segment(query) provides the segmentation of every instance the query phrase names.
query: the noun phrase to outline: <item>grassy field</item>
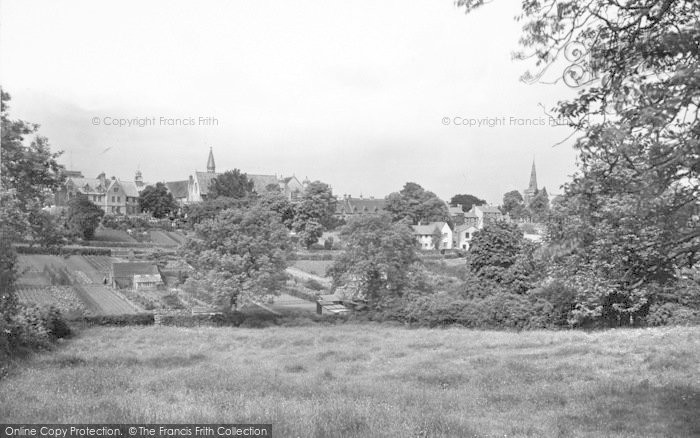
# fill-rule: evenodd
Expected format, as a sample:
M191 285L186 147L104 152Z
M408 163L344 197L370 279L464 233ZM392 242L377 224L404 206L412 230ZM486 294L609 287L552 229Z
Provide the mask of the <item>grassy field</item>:
M670 328L584 332L533 332L513 333L463 330L413 330L366 325L258 329L212 328L187 329L160 327L87 329L51 352L38 354L13 369L0 383L0 422L253 422L272 423L275 436L332 437L398 436L415 437L521 437L677 437L700 436L700 328Z

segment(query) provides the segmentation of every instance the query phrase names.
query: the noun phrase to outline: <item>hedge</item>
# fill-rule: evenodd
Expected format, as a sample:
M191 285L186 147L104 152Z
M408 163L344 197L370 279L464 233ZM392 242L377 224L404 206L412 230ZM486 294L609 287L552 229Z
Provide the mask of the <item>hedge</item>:
M43 247L17 246L15 247L17 254L30 254L53 255L61 256L70 255L83 255L106 256L111 256L112 252L110 248L97 248L75 247L53 247L49 248Z
M89 325L104 326L119 326L150 325L154 325L154 315L151 313L139 313L135 314L109 315L96 315L79 317L71 320L73 322L84 323Z

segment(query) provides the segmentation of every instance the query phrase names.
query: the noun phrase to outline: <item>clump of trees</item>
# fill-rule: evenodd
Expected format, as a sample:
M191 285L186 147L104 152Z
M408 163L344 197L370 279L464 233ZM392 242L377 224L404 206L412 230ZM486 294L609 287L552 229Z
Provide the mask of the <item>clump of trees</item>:
M66 226L71 233L85 240L89 240L93 238L96 230L100 223L104 215L104 211L98 206L92 202L84 194L78 194L69 200L68 205L68 212L66 222Z
M345 244L345 250L329 271L335 287L349 285L356 299L366 300L373 309L380 309L400 298L411 289L414 272L412 266L418 260L416 243L410 228L404 223L394 223L388 214L363 216L350 220L340 231L340 236Z
M452 197L450 201L450 205L454 206L461 205L463 211L468 212L474 206L479 206L484 205L488 202L482 199L470 194L457 194Z
M149 213L154 217L158 219L167 217L177 212L178 206L173 196L168 190L164 183L159 182L154 186L150 185L144 188L139 195L139 207L141 211Z
M13 244L28 239L34 243L60 242L61 229L58 223L42 210L49 198L62 182L61 167L56 160L59 154L51 152L47 139L38 134L38 125L10 118L8 111L9 94L0 88L0 122L2 134L0 145L1 162L0 187L0 367L19 350L45 348L53 339L70 335L70 330L56 309L50 308L42 309L18 302L15 292L15 285L18 275L17 256ZM31 141L25 141L26 137L31 137Z
M446 204L432 192L426 190L418 184L413 182L407 182L404 186L401 191L390 194L386 198L385 210L389 212L393 221L407 221L412 224L424 223L438 221L448 221L449 217Z
M197 270L197 274L187 280L186 287L195 289L200 288L213 292L213 299L223 310L231 310L250 302L263 303L282 289L286 280L285 268L291 245L288 229L282 224L279 217L276 213L260 204L256 204L242 208L221 210L214 218L205 220L195 226L195 235L185 246L182 253L186 261Z

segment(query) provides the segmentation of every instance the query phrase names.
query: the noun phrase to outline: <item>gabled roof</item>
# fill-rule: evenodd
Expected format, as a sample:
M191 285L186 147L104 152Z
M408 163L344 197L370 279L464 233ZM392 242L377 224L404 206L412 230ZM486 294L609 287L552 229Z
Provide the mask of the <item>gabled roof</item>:
M181 198L187 198L188 192L188 180L182 181L173 181L165 183L166 187L175 199Z
M454 231L455 235L465 231L470 232L478 231L478 228L477 228L472 225L464 224L463 225L459 225L455 227Z
M446 224L445 222L431 222L430 224L424 225L413 225L412 227L415 235L431 235L435 233L435 231L441 232Z
M453 206L448 206L448 210L450 215L463 215L464 213L464 212L461 207Z
M131 197L137 197L139 196L139 192L138 188L135 183L136 182L128 181L121 181L117 180L117 183L120 184L126 196Z
M268 185L272 185L279 186L278 178L274 175L255 175L247 174L248 179L252 181L254 185L254 189L257 193L261 194L265 192Z
M385 199L381 198L376 199L370 198L357 198L348 197L339 199L336 205L336 213L378 213L384 209L386 203Z
M499 209L496 207L487 205L483 205L481 206L477 206L476 208L480 209L482 212L487 213L501 213L500 209Z
M81 178L69 177L66 183L70 183L74 185L76 189L83 193L98 193L102 191L107 188L99 189L101 185L101 180L96 178Z
M160 275L157 267L155 264L147 262L113 262L112 267L113 277L126 277L130 278L136 275Z
M210 172L200 172L196 171L194 177L195 181L199 186L199 191L201 195L207 195L210 184L213 179L220 175L216 173Z

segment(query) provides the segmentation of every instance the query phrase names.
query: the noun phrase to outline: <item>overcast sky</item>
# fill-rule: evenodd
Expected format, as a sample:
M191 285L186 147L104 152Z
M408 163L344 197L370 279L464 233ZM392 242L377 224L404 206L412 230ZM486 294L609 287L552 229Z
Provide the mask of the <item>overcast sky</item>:
M12 95L11 116L39 123L54 149L66 151L61 162L94 178L101 171L129 180L140 167L147 181L184 180L195 170L205 170L209 146L213 147L218 171L235 168L250 173L293 175L330 183L336 194L385 196L413 180L447 200L456 193L472 193L498 205L505 191L527 187L532 158L536 159L539 183L555 194L576 168L571 141L552 147L571 133L567 127L551 127L539 103L549 108L573 92L564 85L524 84L518 78L530 65L510 59L521 32L514 18L520 2L501 0L467 16L449 0L406 0L192 1L61 1L3 0L0 11L0 83ZM469 119L491 118L492 127L457 125ZM116 119L140 119L147 126L118 127ZM170 119L180 119L195 126L169 126ZM209 116L217 119L215 126L202 125ZM545 126L517 126L530 120Z

